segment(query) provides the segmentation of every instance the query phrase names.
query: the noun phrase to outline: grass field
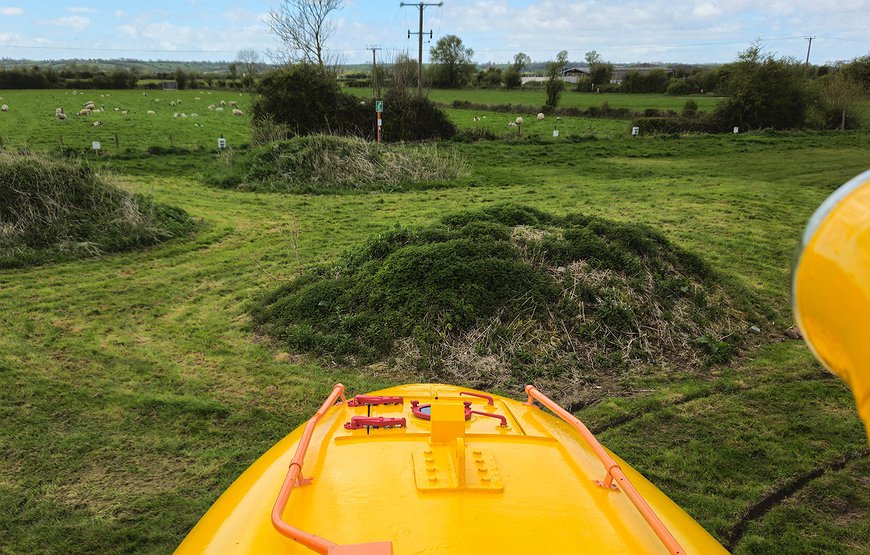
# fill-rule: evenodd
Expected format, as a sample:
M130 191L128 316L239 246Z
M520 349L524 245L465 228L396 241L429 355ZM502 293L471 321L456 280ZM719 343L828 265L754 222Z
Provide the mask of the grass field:
M662 94L636 94L576 92L572 90L567 90L562 94L559 107L577 107L581 108L598 107L606 102L613 108L627 108L638 111L642 111L647 108L666 109L681 111L686 101L690 98L697 102L699 109L703 111L711 110L722 98L707 95L681 96L673 96ZM449 104L456 100L461 100L483 104L513 104L537 106L544 106L546 99L545 91L525 91L474 89L432 89L428 91L429 98L440 103ZM346 88L348 92L364 97L371 97L371 90L362 88Z
M863 431L847 389L821 369L802 342L784 339L782 331L789 326L788 274L799 234L811 212L834 188L866 168L870 135L855 133L757 135L630 139L601 127L598 139L574 143L514 141L454 145L472 165L472 175L453 188L397 193L322 196L243 193L202 187L197 173L213 161L208 152L104 162L122 186L184 209L204 223L199 234L143 251L0 274L0 553L168 553L234 478L272 444L306 419L338 380L355 393L403 381L383 369L348 367L297 355L251 330L248 312L252 300L310 266L328 261L391 226L429 223L446 213L510 199L557 213L582 212L653 225L678 244L699 253L721 271L745 283L772 307L755 349L729 364L695 376L676 371L633 376L634 394L607 399L578 413L610 448L642 472L736 553L866 553L870 528L870 470ZM2 92L11 111L0 116L3 126L30 97ZM244 140L243 118L218 120L236 126L237 140ZM23 119L20 125L39 129L43 123ZM53 109L37 116L53 123ZM461 123L469 114L450 112Z

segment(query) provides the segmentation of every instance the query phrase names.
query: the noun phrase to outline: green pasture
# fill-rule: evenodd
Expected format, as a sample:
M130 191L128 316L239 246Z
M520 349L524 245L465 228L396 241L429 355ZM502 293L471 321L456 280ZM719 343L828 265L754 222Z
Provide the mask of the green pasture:
M1 103L9 105L9 112L0 112L0 137L5 148L26 148L40 151L64 148L90 150L93 141L99 141L104 154L115 154L127 151L140 152L151 147L197 149L217 149L217 139L223 134L231 146L250 143L249 112L251 95L234 91L200 90L178 91L140 90L72 90L0 91ZM220 100L237 102L245 116L233 116L228 105L221 111L207 109L209 105L219 105ZM88 101L93 101L95 106L105 111L84 116L75 115ZM63 122L54 116L57 107L64 107L67 119ZM179 99L182 103L173 107L170 103ZM102 124L94 128L95 122Z
M573 137L587 137L612 138L629 135L631 127L630 122L625 120L593 118L560 117L557 121L556 117L548 116L543 120L539 120L533 115L516 113L484 111L446 108L445 111L450 119L460 130L487 131L505 138L533 137L553 140L553 131L559 129L559 139L564 140ZM523 117L522 128L510 127L508 123L515 122L517 117Z
M611 108L627 108L637 111L642 111L648 108L663 109L681 111L684 105L690 98L696 102L701 111L711 110L722 98L708 95L674 96L663 94L636 94L576 92L570 86L561 96L559 106L585 108L601 106L605 101ZM544 106L547 94L542 90L461 89L429 89L428 94L429 98L440 103L449 104L456 100L460 100L483 104L513 104L537 106ZM359 88L347 88L346 91L363 97L371 97L371 89Z
M676 243L698 253L726 275L747 285L769 308L751 348L729 364L691 373L673 367L658 373L627 375L632 394L608 397L578 413L611 449L648 477L736 553L867 553L870 496L867 442L849 391L816 363L803 342L787 339L783 333L790 325L788 278L799 234L811 213L836 187L866 168L870 135L851 132L631 138L603 125L584 141L551 141L551 120L540 122L540 138L450 145L468 160L472 174L451 188L341 195L292 195L237 192L202 186L198 173L217 162L210 145L220 131L232 142L248 142L247 119L210 113L202 107L231 94L200 91L67 95L64 91L0 92L11 111L0 115L4 142L27 132L33 148L56 149L54 103L67 99L66 112L88 100L107 104L107 128L126 122L110 108L122 100L137 114L158 94L162 108L149 135L130 125L140 141L172 131L205 149L180 155L105 158L101 162L121 187L182 208L203 223L195 235L136 252L0 273L0 553L169 553L229 484L263 452L311 415L336 381L356 393L403 382L404 377L381 367L354 366L300 355L252 329L248 312L254 300L311 266L329 262L394 225L430 224L444 214L504 201L520 202L559 214L582 212L652 225ZM162 103L177 97L201 118L175 120ZM89 144L91 130L71 116L65 141ZM465 128L471 111L452 110L451 117ZM184 125L209 121L203 136ZM236 96L245 111L250 99Z

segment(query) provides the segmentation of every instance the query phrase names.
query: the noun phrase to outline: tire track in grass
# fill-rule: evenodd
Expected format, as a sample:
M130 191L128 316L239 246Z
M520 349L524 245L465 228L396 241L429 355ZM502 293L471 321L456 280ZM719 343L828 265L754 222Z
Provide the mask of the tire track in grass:
M794 495L802 488L829 472L833 472L841 470L851 463L870 456L870 449L866 448L861 450L850 452L811 470L791 478L772 490L747 509L741 517L724 535L724 546L732 553L743 537L749 524L761 518L777 505Z

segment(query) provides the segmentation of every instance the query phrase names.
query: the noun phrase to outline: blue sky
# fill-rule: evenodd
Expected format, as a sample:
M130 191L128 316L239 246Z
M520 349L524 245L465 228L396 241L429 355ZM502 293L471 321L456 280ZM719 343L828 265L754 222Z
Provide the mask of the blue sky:
M508 0L445 0L443 7L427 8L425 28L434 30L435 37L457 33L475 52L475 62L505 62L521 49L538 61L552 58L558 50L568 50L572 60L582 60L584 52L595 49L611 62L655 61L692 63L727 62L759 36L768 51L802 59L806 56L807 36L813 36L811 60L815 63L848 59L870 52L870 0L770 0L762 3L745 0L610 0L582 1ZM279 2L267 0L129 0L125 2L98 0L0 0L0 57L39 59L117 57L189 60L233 60L240 48L265 52L277 46L261 20ZM416 38L407 39L407 29L417 29L417 8L399 8L399 0L345 0L345 7L336 13L337 32L327 45L350 63L370 61L369 44L381 45L387 58L408 49L416 57Z

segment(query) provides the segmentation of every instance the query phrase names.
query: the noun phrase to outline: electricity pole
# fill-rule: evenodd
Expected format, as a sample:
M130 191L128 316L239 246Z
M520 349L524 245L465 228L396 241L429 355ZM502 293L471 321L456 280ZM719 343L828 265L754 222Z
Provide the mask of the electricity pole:
M377 50L383 49L377 45L371 45L366 48L372 51L372 88L373 98L378 98L377 76L376 53Z
M806 60L805 66L808 68L810 55L810 51L812 42L815 37L804 37L808 42L808 46Z
M432 3L421 2L417 3L412 3L400 2L400 7L409 6L417 6L419 9L419 31L415 33L408 30L408 39L413 34L418 35L419 42L418 45L418 94L422 95L423 87L423 67L422 63L423 47L423 12L425 7L429 6L442 7L444 2ZM431 39L433 35L431 29L429 33Z

